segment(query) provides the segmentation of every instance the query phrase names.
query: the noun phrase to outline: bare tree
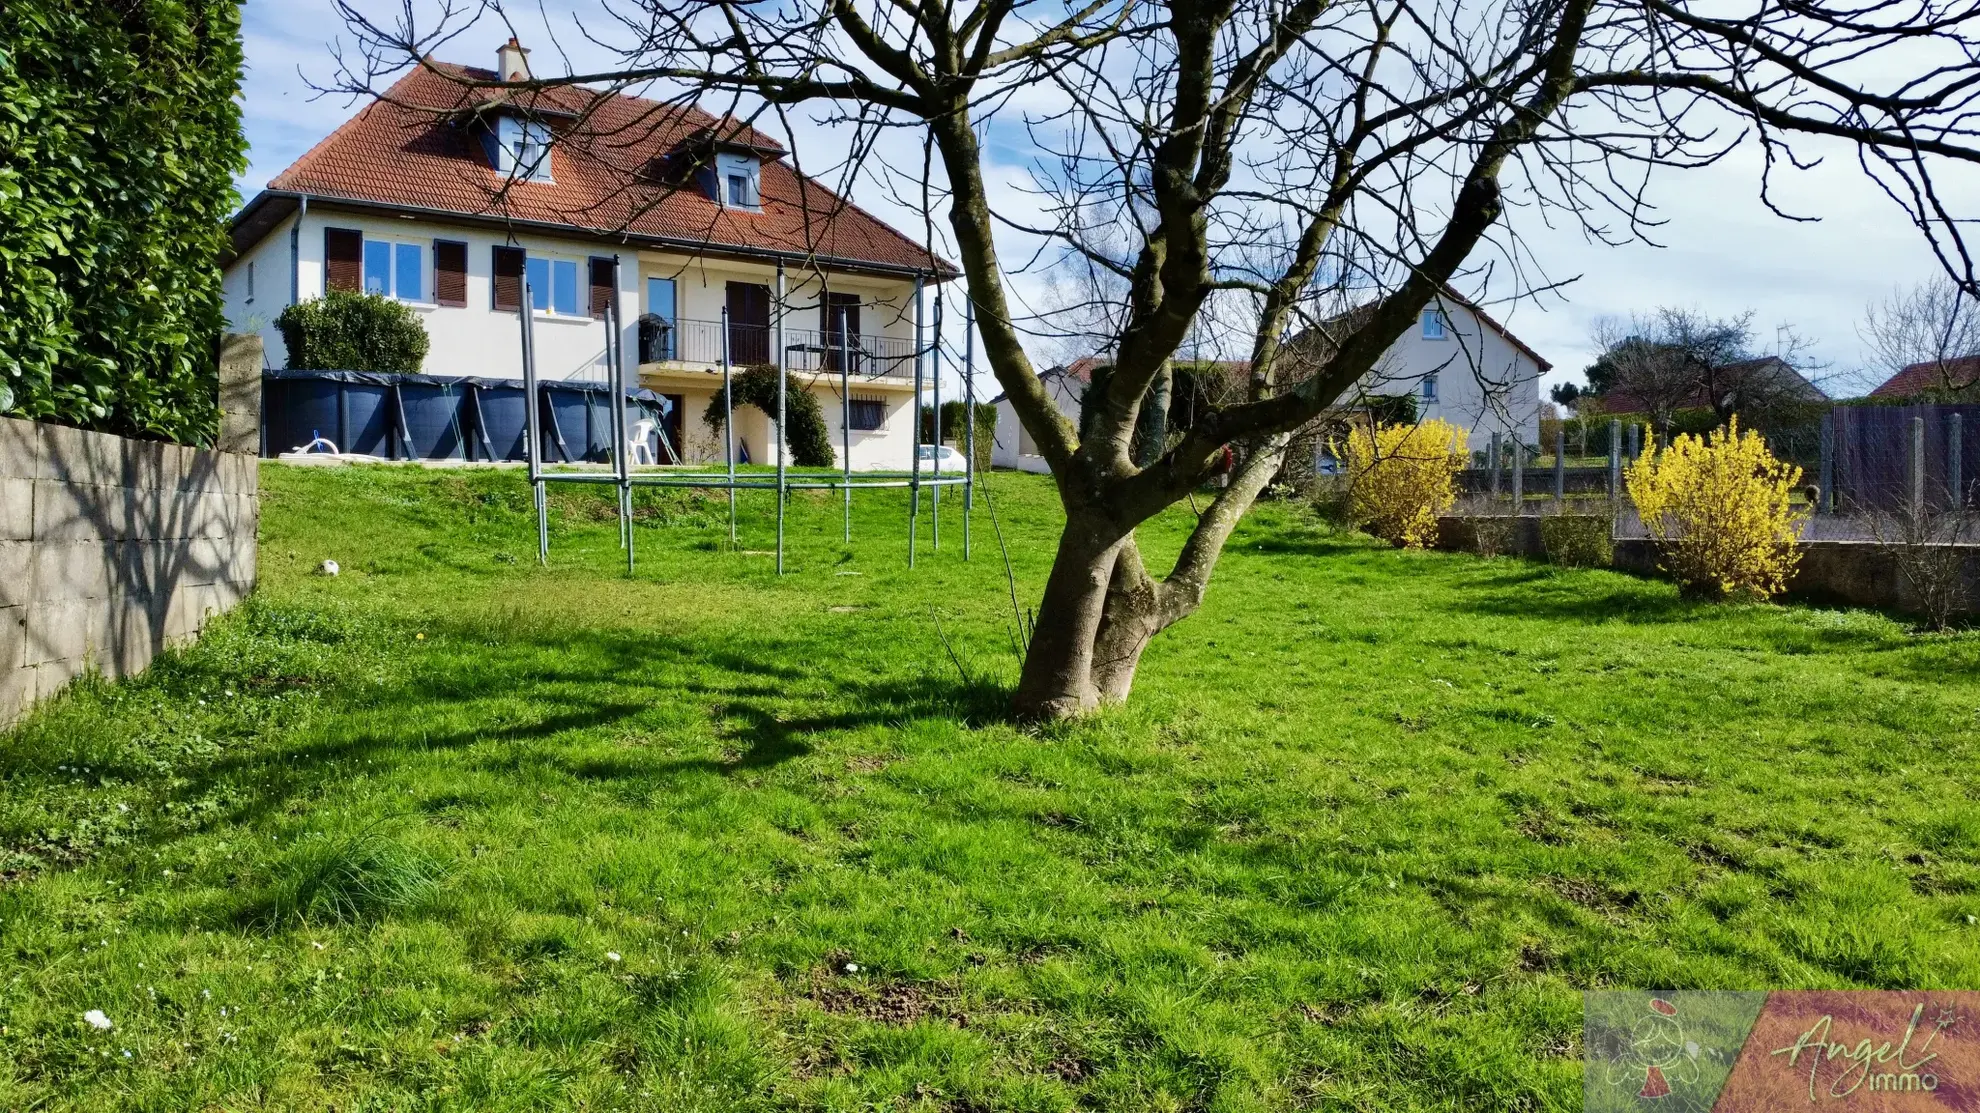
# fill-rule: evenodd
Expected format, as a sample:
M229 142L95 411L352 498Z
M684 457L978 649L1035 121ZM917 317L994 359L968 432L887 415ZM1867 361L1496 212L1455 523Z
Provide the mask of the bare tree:
M1868 308L1860 333L1889 378L1918 365L1926 369L1917 391L1951 398L1971 393L1980 382L1980 302L1958 283L1941 279L1922 283L1907 291L1895 290L1889 298Z
M1226 539L1279 466L1291 436L1364 377L1446 283L1495 281L1517 294L1548 288L1507 218L1569 219L1608 243L1640 236L1657 222L1644 192L1654 171L1711 164L1744 140L1765 153L1764 197L1774 173L1810 158L1795 146L1809 137L1846 141L1964 283L1974 283L1958 220L1943 207L1932 174L1942 161L1980 162L1970 110L1980 99L1979 0L1899 0L1696 3L1686 0L1099 0L1048 6L1029 0L788 0L603 0L589 33L620 56L610 69L482 84L519 96L556 86L662 84L769 114L814 104L817 122L846 129L908 128L920 158L868 159L868 172L918 180L945 218L990 365L1053 473L1066 518L1013 701L1021 717L1059 718L1126 698L1149 640L1199 607ZM1028 358L1002 246L1043 240L1086 255L1126 283L1109 376L1084 436L1051 403ZM1157 459L1138 465L1129 449L1152 383L1177 354L1206 300L1222 289L1252 298L1247 398L1199 417ZM345 12L364 47L342 85L367 92L390 70L414 65L486 8L454 3L438 19L382 27ZM1346 287L1375 296L1321 363L1292 375L1279 360L1285 336L1330 318L1325 292ZM1135 528L1229 470L1164 576L1151 573L1136 542ZM1027 141L1038 153L1033 196L999 208L986 177L986 145Z
M1710 408L1721 424L1738 414L1750 421L1763 423L1799 405L1821 400L1821 394L1794 364L1806 362L1806 343L1789 328L1778 329L1773 352L1759 352L1750 311L1727 318L1713 318L1698 310L1663 307L1648 314L1597 322L1594 339L1603 350L1599 375L1617 400L1608 408L1619 413L1618 406L1642 407L1659 437L1667 437L1676 411L1688 407Z

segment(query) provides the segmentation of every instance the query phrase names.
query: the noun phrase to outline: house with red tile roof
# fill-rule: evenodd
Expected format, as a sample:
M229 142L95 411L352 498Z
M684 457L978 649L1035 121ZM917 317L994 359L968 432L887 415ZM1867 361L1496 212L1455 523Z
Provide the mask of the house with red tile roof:
M1919 362L1905 367L1871 391L1869 396L1877 398L1947 398L1952 396L1967 397L1980 385L1980 355L1968 355L1960 358Z
M905 467L911 449L917 315L925 286L955 278L956 268L844 196L796 170L780 143L741 120L711 115L697 106L574 87L503 86L529 78L528 51L511 38L492 71L430 60L407 74L275 178L236 215L224 286L230 328L262 333L271 366L284 366L285 348L273 323L284 307L334 289L368 290L407 303L430 334L426 374L521 377L519 314L532 313L539 376L611 381L606 331L614 309L621 326L622 373L669 400L669 441L689 460L719 458L718 441L700 417L719 386L724 355L736 366L781 363L818 395L836 447L848 414L854 467ZM747 407L737 412L737 434L754 460L777 450L767 417Z

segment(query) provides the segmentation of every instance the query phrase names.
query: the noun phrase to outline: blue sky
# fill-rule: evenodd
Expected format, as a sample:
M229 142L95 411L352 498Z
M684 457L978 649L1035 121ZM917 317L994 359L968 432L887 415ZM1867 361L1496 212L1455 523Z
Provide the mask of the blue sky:
M1861 178L1849 153L1837 147L1817 168L1778 183L1776 198L1791 210L1823 216L1817 224L1789 222L1767 211L1757 197L1757 154L1745 149L1715 168L1667 175L1652 193L1668 222L1659 232L1664 248L1638 244L1617 248L1587 243L1578 231L1530 226L1526 231L1531 251L1555 280L1579 276L1560 299L1494 307L1495 314L1557 367L1551 380L1574 378L1592 355L1590 335L1596 320L1665 305L1695 306L1719 315L1752 309L1764 334L1784 324L1809 337L1834 376L1858 373L1868 358L1855 330L1867 303L1937 272L1921 238L1892 204ZM359 107L340 97L319 96L309 86L334 80L333 43L348 36L328 0L247 0L244 9L246 64L244 107L251 162L239 185L245 200ZM544 22L584 61L569 13L601 11L596 0L548 0L515 17L540 66L555 56ZM486 65L508 32L486 21L448 45L441 58ZM875 190L860 193L858 200L904 228L916 228L919 218ZM1980 203L1980 173L1947 182L1949 193L1969 211ZM1021 179L1022 166L992 168L1007 184ZM373 5L388 13L400 6L394 1Z

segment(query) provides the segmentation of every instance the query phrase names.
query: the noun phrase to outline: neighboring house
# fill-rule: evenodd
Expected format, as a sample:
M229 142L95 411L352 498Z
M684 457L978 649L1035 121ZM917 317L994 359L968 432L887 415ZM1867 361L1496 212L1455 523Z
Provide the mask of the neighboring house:
M1415 395L1419 418L1441 418L1467 430L1468 447L1474 451L1487 450L1492 434L1517 435L1524 444L1537 445L1542 407L1538 381L1552 365L1477 306L1448 289L1420 317L1415 327L1396 340L1344 403L1356 396ZM994 464L1036 471L1048 470L1019 426L1009 401L998 397L998 434ZM1105 364L1105 357L1086 357L1040 374L1067 417L1077 424L1081 397L1095 367ZM1285 346L1288 364L1324 358L1326 338L1316 331L1293 336ZM1233 391L1241 393L1250 369L1245 361L1220 361L1215 365L1230 378ZM1330 322L1329 329L1353 326L1355 316L1369 311L1364 306Z
M1827 394L1798 370L1778 356L1767 356L1721 365L1711 373L1711 385L1701 382L1672 409L1707 409L1739 411L1744 400L1763 409L1784 402L1820 403L1830 400ZM1588 395L1580 405L1586 413L1641 414L1653 411L1652 400L1619 385L1600 395Z
M521 378L519 311L528 278L540 377L607 380L605 311L618 308L625 373L670 401L668 437L691 461L720 459L722 443L701 418L718 389L724 346L735 367L775 361L780 303L785 364L819 399L836 450L841 444L840 352L847 352L854 468L907 468L911 453L917 288L956 276L953 266L789 165L778 142L738 121L648 99L569 88L530 93L463 88L448 77L526 79L528 52L512 39L498 54L499 72L440 63L412 71L278 176L236 216L224 290L230 328L262 333L271 364L282 366L286 350L273 323L284 307L332 289L367 289L407 302L432 338L425 373ZM742 406L735 417L741 447L757 463L774 459L769 416Z
M1397 339L1353 392L1365 396L1414 395L1419 419L1442 419L1466 430L1469 450L1486 451L1494 433L1537 446L1542 405L1539 381L1552 365L1477 305L1446 287L1420 314L1414 326ZM1317 332L1291 338L1286 347L1296 353L1323 342ZM1373 307L1366 305L1330 322L1329 330L1348 326Z
M1962 394L1970 392L1980 385L1980 354L1953 359L1927 361L1909 365L1872 390L1869 396L1875 398L1927 398L1935 395Z

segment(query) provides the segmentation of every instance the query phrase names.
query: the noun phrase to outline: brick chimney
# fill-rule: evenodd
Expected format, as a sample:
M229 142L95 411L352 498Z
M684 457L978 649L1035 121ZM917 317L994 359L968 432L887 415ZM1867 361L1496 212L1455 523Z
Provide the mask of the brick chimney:
M518 40L512 36L505 45L498 49L497 72L499 79L506 81L523 81L531 79L532 75L527 61L528 49L521 46Z

